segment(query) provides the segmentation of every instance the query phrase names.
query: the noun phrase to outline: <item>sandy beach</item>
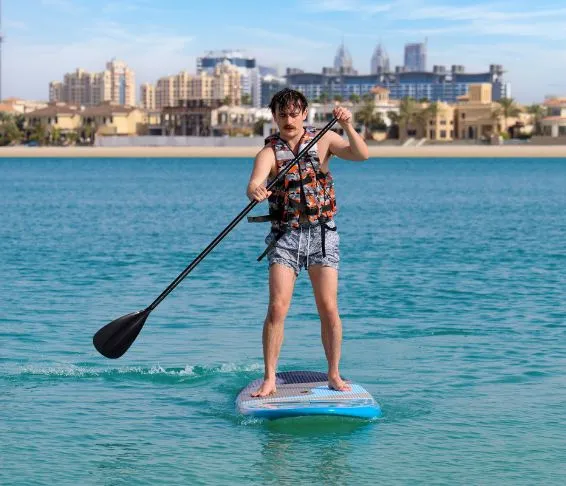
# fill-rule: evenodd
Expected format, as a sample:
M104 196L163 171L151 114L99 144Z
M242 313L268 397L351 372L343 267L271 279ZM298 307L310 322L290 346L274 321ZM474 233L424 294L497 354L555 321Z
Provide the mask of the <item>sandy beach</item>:
M70 158L93 157L164 158L241 157L247 158L255 156L260 147L201 147L195 146L183 147L33 147L0 147L0 158L36 158L63 157ZM387 158L437 157L450 158L477 157L494 158L502 157L506 158L537 157L566 158L566 145L507 145L503 146L465 145L433 145L417 147L388 146L377 146L373 145L369 147L370 158L388 157Z

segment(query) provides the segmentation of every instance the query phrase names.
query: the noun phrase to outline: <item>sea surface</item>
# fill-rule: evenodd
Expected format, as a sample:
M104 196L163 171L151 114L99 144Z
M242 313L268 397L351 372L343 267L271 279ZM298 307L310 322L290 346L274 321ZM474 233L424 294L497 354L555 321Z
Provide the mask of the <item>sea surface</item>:
M240 223L152 313L136 342L122 358L108 361L92 347L92 335L112 319L146 307L246 205L245 188L253 162L248 159L0 159L0 485L282 484L287 485L457 484L564 484L566 480L566 159L372 159L362 164L333 160L340 210L336 222L341 235L340 309L344 327L342 375L365 386L384 409L381 418L367 423L340 419L260 421L236 414L233 402L240 388L262 375L261 329L267 303L266 262L257 263L268 228L265 224ZM302 274L297 282L280 361L280 370L325 370L319 323L307 274Z

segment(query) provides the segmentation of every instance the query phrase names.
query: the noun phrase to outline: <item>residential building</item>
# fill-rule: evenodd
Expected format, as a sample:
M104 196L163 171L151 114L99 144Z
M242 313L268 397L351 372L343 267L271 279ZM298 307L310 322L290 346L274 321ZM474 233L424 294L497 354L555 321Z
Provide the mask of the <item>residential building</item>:
M81 112L81 125L93 127L97 135L137 135L146 121L146 116L144 112L138 108L107 102L96 106L88 107Z
M407 72L399 69L394 73L389 73L362 75L304 73L288 70L286 77L288 86L301 91L310 99L318 99L323 92L330 98L337 96L347 99L353 94L361 96L370 92L373 87L377 85L387 88L390 92L390 99L399 100L409 96L418 100L425 98L430 101L442 101L448 103L454 103L458 101L458 97L466 94L470 85L478 83L489 83L492 87L493 99L498 100L504 97L509 97L511 87L504 80L503 76L504 72L501 65L491 65L489 71L480 73L466 73L463 66L453 66L450 71L443 66L434 66L433 72Z
M110 101L116 104L132 107L136 105L135 94L135 73L129 68L125 62L114 59L106 64L106 70L110 75Z
M272 118L270 110L266 108L257 108L241 106L231 106L225 105L212 110L211 115L211 130L214 135L253 135L256 122L263 120L268 123Z
M233 50L221 50L219 51L209 51L204 56L198 57L196 62L197 74L204 72L209 74L213 74L216 67L227 62L236 67L241 75L240 85L241 95L248 94L251 98L253 107L261 107L261 74L255 58L245 56L241 51Z
M195 75L183 71L176 75L163 77L158 80L155 89L155 106L151 109L161 110L166 107L177 107L180 101L185 101L189 100L210 102L214 100L221 102L229 99L232 104L240 105L241 101L241 74L238 68L227 61L217 65L211 73L203 71ZM142 93L149 93L153 89L148 86L144 87Z
M454 123L455 137L464 140L489 140L495 135L499 135L503 128L504 122L498 111L499 105L492 100L492 84L484 83L471 85L467 94L461 97L459 103L455 106Z
M1 101L0 106L0 112L5 112L15 114L15 115L28 113L48 106L48 103L43 101L28 100L12 97L5 99Z
M555 137L566 136L566 97L560 98L548 98L543 102L547 110L547 116L541 120L541 124L544 135Z
M370 74L381 74L390 72L390 63L389 56L383 47L380 42L376 47L371 59Z
M404 54L404 65L405 71L410 72L426 72L427 44L426 42L424 43L410 43L405 45Z
M82 106L92 106L108 101L127 106L135 106L135 74L124 62L113 60L106 64L106 69L99 73L91 73L78 67L74 72L64 74L62 82L54 81L49 84L49 102L60 102Z
M50 102L46 107L26 113L24 115L26 128L31 129L38 125L42 125L49 129L58 129L64 131L70 131L75 130L81 126L81 116L80 107L58 102Z
M149 83L143 83L140 88L140 104L141 108L147 111L154 111L156 108L156 90L154 85Z
M436 102L436 110L430 112L425 110L425 115L423 120L425 128L425 137L429 140L446 142L451 141L456 137L454 121L455 113L455 108L447 103L441 102ZM431 107L429 103L427 107Z
M209 136L213 133L211 120L212 116L212 111L220 107L223 103L219 100L179 100L177 106L167 106L163 108L161 120L163 135L204 136Z

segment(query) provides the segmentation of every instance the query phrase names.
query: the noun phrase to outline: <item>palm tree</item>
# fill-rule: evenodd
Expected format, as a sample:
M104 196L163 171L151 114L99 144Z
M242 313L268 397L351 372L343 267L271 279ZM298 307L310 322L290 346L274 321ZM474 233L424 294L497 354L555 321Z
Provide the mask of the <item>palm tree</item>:
M333 96L333 100L340 103L341 102L343 101L343 97L342 96L337 94Z
M507 131L507 118L514 117L518 116L521 110L515 102L513 98L502 98L497 102L500 106L500 113L502 117L503 115L504 120L505 132Z
M398 120L400 131L400 139L407 135L407 131L411 125L417 124L417 114L420 112L418 104L414 99L409 97L406 97L401 100L399 107L399 111Z
M364 125L364 138L369 138L369 134L370 128L374 121L375 117L375 105L369 102L365 102L361 109L357 111L355 115L355 119Z
M533 115L534 125L534 129L535 135L540 135L542 131L541 122L542 118L546 115L546 108L542 105L537 104L533 104L527 107L527 113Z
M320 103L324 104L328 102L329 101L329 97L327 93L325 92L324 92L320 94L319 99Z
M251 105L252 103L252 98L250 94L246 93L245 93L241 95L241 104L244 105Z
M361 97L357 94L354 93L349 96L349 101L350 101L354 104L360 103Z

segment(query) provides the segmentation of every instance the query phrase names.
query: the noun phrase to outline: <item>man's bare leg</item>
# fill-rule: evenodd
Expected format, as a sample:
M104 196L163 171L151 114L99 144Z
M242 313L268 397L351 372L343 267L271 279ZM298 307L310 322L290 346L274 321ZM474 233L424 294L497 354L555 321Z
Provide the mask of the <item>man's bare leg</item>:
M274 264L270 267L269 276L269 285L270 297L268 310L263 329L263 350L265 371L264 372L264 381L258 390L250 395L254 397L261 397L269 395L276 391L275 377L277 364L283 339L284 329L284 323L291 301L296 277L293 269L283 265L278 264Z
M309 273L321 322L321 336L328 364L328 375L329 387L339 391L347 391L351 390L351 386L340 378L339 365L341 354L342 326L338 310L337 300L338 280L338 271L334 268L318 265L313 265L309 267Z

